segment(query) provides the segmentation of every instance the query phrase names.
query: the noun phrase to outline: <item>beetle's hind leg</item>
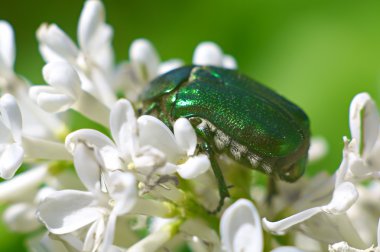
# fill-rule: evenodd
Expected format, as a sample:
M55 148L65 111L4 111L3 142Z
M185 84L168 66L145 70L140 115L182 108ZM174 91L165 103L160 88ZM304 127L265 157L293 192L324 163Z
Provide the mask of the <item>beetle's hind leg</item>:
M228 188L225 182L225 180L219 165L216 159L215 154L215 153L207 142L204 142L201 146L202 150L206 152L209 158L213 172L217 180L219 193L220 198L219 201L217 208L209 212L213 214L214 214L219 212L223 206L225 198L231 197L230 196L228 190Z

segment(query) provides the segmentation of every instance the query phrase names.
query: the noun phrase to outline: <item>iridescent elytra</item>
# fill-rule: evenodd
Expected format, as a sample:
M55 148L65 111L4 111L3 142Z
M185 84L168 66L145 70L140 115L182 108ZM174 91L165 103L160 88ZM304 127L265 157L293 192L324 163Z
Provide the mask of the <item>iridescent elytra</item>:
M224 179L214 155L225 153L238 162L246 166L289 182L294 182L304 174L307 159L307 155L310 143L310 125L308 117L302 109L272 90L244 75L234 70L211 66L185 66L173 70L158 77L152 81L141 96L146 114L154 114L170 127L176 119L183 117L188 118L194 127L204 147L200 149L209 155L213 170L218 181L221 199L220 208L225 197L229 196Z

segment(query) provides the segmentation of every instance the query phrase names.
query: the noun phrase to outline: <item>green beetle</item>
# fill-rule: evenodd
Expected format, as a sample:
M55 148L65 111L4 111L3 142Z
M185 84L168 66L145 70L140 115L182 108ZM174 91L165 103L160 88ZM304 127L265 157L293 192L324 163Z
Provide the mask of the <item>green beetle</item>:
M304 173L310 141L310 126L308 116L297 106L268 88L245 76L233 70L210 66L185 66L171 71L158 77L152 81L141 97L145 114L154 114L166 124L171 127L176 119L183 117L188 118L194 127L201 142L201 150L208 154L215 175L218 181L220 197L220 203L216 211L220 209L225 198L229 196L226 184L214 155L226 153L235 160L244 165L289 182L294 182Z

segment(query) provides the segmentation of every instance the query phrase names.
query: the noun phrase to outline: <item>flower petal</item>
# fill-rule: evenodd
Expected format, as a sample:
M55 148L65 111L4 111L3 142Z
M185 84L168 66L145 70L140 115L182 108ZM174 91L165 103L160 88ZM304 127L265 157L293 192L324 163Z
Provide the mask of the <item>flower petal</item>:
M188 156L190 156L194 154L197 144L197 137L195 131L193 127L190 123L188 119L184 118L178 118L174 124L173 131L174 129L174 135L176 139L177 143L182 149L186 151Z
M62 92L73 97L78 97L81 91L81 82L78 74L72 66L66 62L54 62L46 64L43 68L43 74L45 81Z
M49 231L55 234L66 234L72 232L89 224L103 217L100 209L96 207L91 207L94 203L94 199L91 193L72 190L63 190L50 195L42 202L40 204L37 211L37 214L40 219L45 225Z
M115 148L111 146L105 146L99 150L102 160L106 169L110 171L121 170L123 169L124 162L122 161L125 161L120 158L120 154L119 151Z
M177 171L182 178L187 179L193 179L204 173L209 169L210 169L211 165L209 158L205 154L201 154L193 157L190 157L184 164L178 165L178 167Z
M148 81L152 79L157 76L158 68L160 60L157 52L153 45L148 40L144 39L138 39L133 41L130 47L129 52L129 56L132 64L134 65L141 80Z
M271 252L305 252L305 251L295 247L289 246L281 246L283 247L279 247L275 249L271 250Z
M328 213L336 214L340 214L344 213L355 203L359 196L358 192L355 187L353 183L349 182L341 182L343 183L339 184L337 188L335 188L332 199L329 204L323 207L323 210L327 212Z
M137 136L137 122L133 108L130 102L126 99L118 100L111 110L110 117L110 127L112 136L118 147L121 153L128 153L131 149L135 149L137 144L134 136Z
M84 144L79 142L76 146L73 155L74 164L77 172L78 176L87 189L95 194L97 194L101 189L101 169L98 161L95 155L94 151Z
M23 162L24 152L23 148L19 145L19 144L15 143L7 146L3 153L1 153L0 162L0 177L4 178L5 179L9 179L13 177L16 172Z
M41 226L41 223L37 219L35 215L35 208L33 205L26 203L18 203L12 205L6 209L3 215L3 220L12 231L19 232L30 232L35 230Z
M98 249L101 243L104 234L105 228L104 218L100 218L91 225L87 232L84 242L82 250L85 251L98 251Z
M170 60L160 63L157 76L158 75L161 75L175 69L180 67L184 65L184 62L181 60L177 59L173 59L171 60Z
M108 219L107 227L105 228L104 237L102 245L102 250L101 248L100 252L108 252L113 243L115 232L117 217L115 211L112 211Z
M312 162L315 161L316 161L324 157L326 154L328 150L328 145L326 140L322 137L312 137L311 141L311 145L308 152L308 160Z
M66 137L65 142L66 149L71 153L73 154L78 143L83 142L92 147L96 147L100 149L106 146L111 146L115 147L115 146L111 139L110 139L105 135L98 131L91 129L81 129L71 133Z
M380 220L379 218L377 229L377 246L379 246L380 248Z
M222 216L220 226L220 232L222 245L224 250L229 252L240 251L252 251L263 252L263 237L259 215L254 205L249 201L245 199L240 199L226 209Z
M358 143L356 153L366 156L370 151L373 147L379 136L379 128L380 120L379 116L378 111L375 104L371 98L367 93L361 93L356 95L352 101L350 107L350 126L351 134L352 138L357 139Z
M160 230L152 233L137 242L131 246L128 250L128 252L132 252L151 251L156 251L172 238L172 236L170 228L163 228Z
M172 163L176 163L180 157L184 154L177 145L176 140L173 134L170 130L163 122L152 116L144 115L138 118L139 140L141 146L148 145L153 147L165 153L168 161Z
M284 234L285 231L291 227L309 219L317 214L322 212L322 211L321 207L315 207L303 211L301 212L286 218L279 221L273 222L268 221L266 218L263 218L262 222L265 229L273 233L281 235Z
M31 169L24 172L16 176L11 180L5 181L0 183L0 203L7 203L12 201L19 200L29 197L34 194L36 190L44 180L48 174L48 168L45 164L40 166L31 168Z
M84 49L88 49L92 39L94 38L94 35L99 27L104 23L104 9L103 5L101 1L95 0L86 1L81 14L78 26L78 34L77 34L79 42L80 47Z
M1 33L0 42L0 72L2 67L4 67L8 70L12 70L14 65L15 59L15 51L14 34L13 30L11 26L8 22L0 20L0 35Z
M0 108L1 118L4 124L11 130L14 140L20 143L21 139L22 121L22 119L21 112L17 103L15 97L7 93L0 98Z
M194 52L193 59L193 64L198 65L205 65L222 66L223 60L223 53L220 47L216 44L212 42L201 42L196 48Z
M222 63L222 65L224 68L233 69L237 69L237 65L236 61L234 57L230 55L224 55Z
M114 171L110 176L108 183L109 183L108 187L109 193L111 197L115 202L114 211L116 215L121 215L125 214L130 211L133 207L137 199L137 191L136 180L133 174L119 171Z
M47 112L53 113L62 112L67 110L74 104L75 100L74 98L65 94L61 93L57 90L51 87L47 86L34 86L29 89L31 98L37 103L37 105Z
M67 61L62 56L58 54L49 47L47 45L39 43L39 50L42 57L45 62L63 61Z
M49 48L49 50L53 52L60 57L69 61L74 61L78 55L79 52L73 41L55 24L47 25L49 24L42 24L37 31L37 38L39 41L39 43Z
M155 171L154 170L155 168L158 173L167 171L166 168L170 168L168 172L170 172L172 167L166 167L167 164L165 154L163 153L159 150L150 146L143 146L142 148L138 150L133 157L133 162L135 167L138 172L146 175L150 174ZM175 168L177 168L176 165Z

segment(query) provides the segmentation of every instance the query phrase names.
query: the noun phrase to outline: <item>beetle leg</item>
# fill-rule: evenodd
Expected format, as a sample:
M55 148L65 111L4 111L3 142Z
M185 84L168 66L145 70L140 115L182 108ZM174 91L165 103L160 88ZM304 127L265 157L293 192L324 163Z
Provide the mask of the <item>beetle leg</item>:
M169 119L165 113L161 111L160 112L158 116L158 117L169 129L173 131L173 127Z
M212 215L218 213L221 209L223 207L225 198L230 197L228 190L228 188L226 185L224 177L215 156L215 153L206 141L201 146L202 150L206 152L209 158L213 172L217 180L219 193L220 197L218 205L216 209L211 211Z
M226 183L223 175L219 165L216 159L216 154L214 150L211 146L211 142L213 138L214 134L211 130L207 125L201 125L203 121L202 119L196 117L188 118L195 129L195 130L199 138L201 138L203 141L200 146L201 151L205 152L208 156L210 161L213 172L217 180L219 193L220 197L218 205L216 209L210 212L210 213L214 214L220 211L224 204L224 199L230 197Z
M154 102L150 104L146 109L146 110L141 113L141 114L145 115L149 115L151 114L153 110L158 109L158 103L156 102Z
M205 152L208 156L210 161L213 172L217 180L219 193L220 197L218 205L216 209L210 212L214 214L220 211L224 204L224 202L225 198L230 197L226 183L223 175L219 165L216 159L216 154L210 144L213 134L208 127L198 127L193 124L197 124L200 122L195 119L197 118L193 118L192 122L198 136L204 141L201 145L201 150Z
M278 194L278 190L275 178L274 177L270 177L269 176L267 185L268 191L267 189L266 203L270 206L272 202L273 197L277 194Z
M153 103L149 105L146 109L146 110L139 114L148 115L150 115L155 114L166 126L172 130L172 126L169 119L166 114L162 111L157 102L153 102Z

